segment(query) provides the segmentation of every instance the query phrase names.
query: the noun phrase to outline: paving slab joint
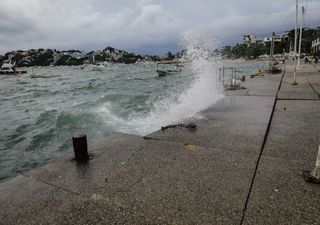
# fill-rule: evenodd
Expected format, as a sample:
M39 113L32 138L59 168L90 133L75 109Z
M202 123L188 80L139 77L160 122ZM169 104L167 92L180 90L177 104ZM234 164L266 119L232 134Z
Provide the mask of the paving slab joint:
M306 79L308 83L315 93L318 95L318 96L320 100L320 94L313 86L309 80L310 79Z
M242 225L244 221L245 216L249 201L252 191L255 179L258 169L259 165L263 152L269 133L272 121L278 98L279 90L280 92L282 82L286 71L286 66L285 66L281 77L279 85L277 91L276 96L275 96L272 108L271 115L270 115L266 131L264 137L263 142L261 146L260 152L257 160L256 165L251 182L247 196L244 207L242 211L242 215L240 223L240 225Z
M122 165L126 164L127 163L131 160L132 157L135 157L133 156L144 149L144 147L142 147L140 148L135 152L132 153L128 158L128 159L120 163Z
M86 198L88 197L84 195L83 195L80 193L64 188L48 182L42 181L40 181L29 176L24 174L19 174L22 176L28 179L44 184L52 187L62 191L65 191L71 194L79 196Z

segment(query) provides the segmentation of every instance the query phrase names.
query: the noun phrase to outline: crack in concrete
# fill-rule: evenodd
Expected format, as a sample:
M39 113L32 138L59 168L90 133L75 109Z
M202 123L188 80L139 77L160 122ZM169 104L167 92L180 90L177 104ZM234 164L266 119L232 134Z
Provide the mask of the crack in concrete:
M88 196L82 195L81 193L75 192L70 190L56 185L46 182L40 180L34 179L31 177L24 174L20 174L23 176L30 179L40 183L45 184L58 189L64 191L68 192L75 195L83 197L88 199Z
M308 83L315 93L318 95L318 96L320 100L320 93L316 90L308 79L306 79Z
M278 98L279 90L280 92L282 82L286 71L286 67L285 66L279 85L276 96L275 97L274 102L269 120L266 131L264 137L260 152L257 160L256 165L253 176L251 182L249 190L244 207L242 211L242 215L241 219L240 224L241 225L243 224L250 197L251 195L254 183L258 169L259 165L263 152L269 133L272 121Z

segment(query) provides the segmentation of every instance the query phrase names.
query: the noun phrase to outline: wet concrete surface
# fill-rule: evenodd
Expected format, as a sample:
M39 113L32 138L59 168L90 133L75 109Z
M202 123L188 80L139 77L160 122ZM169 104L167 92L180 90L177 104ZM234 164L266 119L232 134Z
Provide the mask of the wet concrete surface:
M47 224L61 224L61 218L67 218L69 222L79 220L83 224L90 224L98 222L101 213L105 213L101 221L108 221L115 225L118 217L125 224L217 224L236 223L242 218L242 209L245 202L255 166L256 155L252 155L235 153L231 154L227 151L195 145L146 139L125 134L116 134L104 141L104 145L108 147L103 155L94 149L90 152L96 156L86 164L78 164L72 161L69 155L54 162L26 173L2 185L0 200L1 204L7 202L12 206L0 213L6 224L41 224L42 219ZM47 205L40 214L36 213L43 205ZM129 139L132 145L129 151L126 147ZM15 214L15 209L22 209L22 214ZM119 156L110 158L117 151ZM86 210L93 210L97 213L89 212L89 216ZM15 220L23 215L23 220ZM33 214L29 218L27 214ZM55 208L50 211L51 206Z
M240 84L242 89L229 91L225 91L225 95L230 96L276 96L278 89L279 84L282 77L282 73L273 75L267 73L262 76L257 76L253 78L255 79L248 79Z
M303 65L297 68L296 77L297 85L291 85L294 81L294 72L293 74L294 69L293 65L288 65L287 70L284 76L281 87L278 97L281 99L294 99L311 100L315 100L319 99L319 95L312 87L312 86L317 90L319 90L320 83L320 79L319 72L313 66L309 65Z
M0 224L26 224L30 225L35 224L47 225L80 224L152 224L167 224L162 221L158 221L154 218L149 218L141 212L138 212L120 205L98 195L93 195L88 198L54 186L43 182L39 182L24 176L20 175L0 185L0 195L1 203Z
M252 191L252 195L250 199L245 218L245 224L319 224L320 220L319 205L319 200L320 194L318 185L304 182L301 171L308 170L314 169L320 137L320 104L313 101L278 101L279 104L275 113L274 118L259 167ZM288 108L286 111L278 110L284 107ZM302 110L302 107L309 110Z
M288 100L292 99L311 100L318 100L319 98L318 94L316 93L308 83L301 83L295 86L291 84L285 83L282 84L282 88L279 92L279 96L278 94L279 99Z
M226 92L228 96L201 113L201 118L193 121L198 127L194 132L184 128L172 128L142 137L134 135L116 133L88 148L94 158L85 164L75 162L71 153L48 164L25 173L0 184L0 206L6 206L0 212L0 224L232 224L320 224L319 207L317 203L320 196L319 186L305 183L301 175L301 170L313 170L319 142L320 101L311 94L309 82L316 86L320 83L314 70L310 67L302 68L307 74L300 73L298 86L289 86L292 69L289 65L278 94L278 90L282 75L266 76L245 81L246 89ZM280 96L289 99L281 100Z
M312 67L307 67L305 76L299 76L298 85L292 86L289 82L292 77L289 69L285 82L282 83L278 98L283 97L280 93L286 92L289 93L288 100L278 100L275 109L270 129L254 181L253 186L244 218L243 224L320 224L319 202L320 192L319 185L304 182L302 175L302 171L311 170L315 167L315 163L319 144L320 144L320 100L315 96L310 100L311 89L306 80L315 75L320 77L320 73L317 74ZM311 81L317 82L316 78ZM295 100L296 97L301 100Z
M161 130L147 136L149 138L171 141L174 142L187 143L228 150L234 152L239 152L249 154L258 154L260 150L266 129L271 113L274 100L274 97L254 96L229 96L231 97L226 97L210 108L201 113L203 119L195 121L197 128L196 133L183 128L169 129L161 132Z
M309 161L301 159L297 160L287 160L268 157L263 157L261 160L248 205L244 219L243 224L261 225L274 224L288 225L313 224L319 224L320 219L319 206L319 200L320 196L319 185L304 182L301 171L314 168L314 161Z
M318 100L313 101L291 100L278 100L276 106L270 132L268 136L267 142L264 150L263 155L286 160L298 160L300 159L314 162L317 154L318 146L320 143L320 101Z

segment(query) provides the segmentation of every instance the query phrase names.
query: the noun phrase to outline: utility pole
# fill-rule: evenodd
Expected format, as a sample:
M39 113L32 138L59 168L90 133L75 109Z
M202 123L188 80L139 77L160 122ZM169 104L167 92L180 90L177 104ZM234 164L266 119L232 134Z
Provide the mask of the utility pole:
M297 58L297 28L298 12L298 0L296 0L296 11L295 26L295 36L294 51L294 80L292 84L293 85L297 85L296 78L296 73L297 61L296 56Z
M299 46L298 61L298 66L300 66L301 49L302 39L302 24L304 12L305 10L303 5L302 8L300 22L300 31L299 35L300 33L299 42Z
M274 62L274 44L275 38L275 34L273 31L272 36L270 48L270 54L269 59L270 57L269 62L269 70L270 72L273 68Z

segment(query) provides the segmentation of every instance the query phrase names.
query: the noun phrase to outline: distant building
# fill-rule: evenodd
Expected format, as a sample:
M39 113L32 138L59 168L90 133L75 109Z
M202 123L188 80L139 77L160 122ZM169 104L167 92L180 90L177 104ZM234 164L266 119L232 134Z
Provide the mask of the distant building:
M274 37L274 42L282 42L282 41L281 37L277 36ZM264 40L265 43L271 42L272 41L272 37L265 37Z
M257 38L256 43L259 44L264 44L264 41L259 39L259 41Z
M312 44L311 49L312 53L320 53L320 38L319 37L313 41L312 40Z
M15 52L13 53L9 53L7 56L7 57L9 61L15 56Z
M244 35L244 44L248 45L248 46L257 42L256 36L254 34L250 34L248 35Z
M283 42L288 42L289 40L289 33L291 32L284 32L281 36L282 43Z
M75 51L76 52L73 52L69 55L71 56L78 59L83 58L86 56L86 52L82 51L83 52L79 52Z

